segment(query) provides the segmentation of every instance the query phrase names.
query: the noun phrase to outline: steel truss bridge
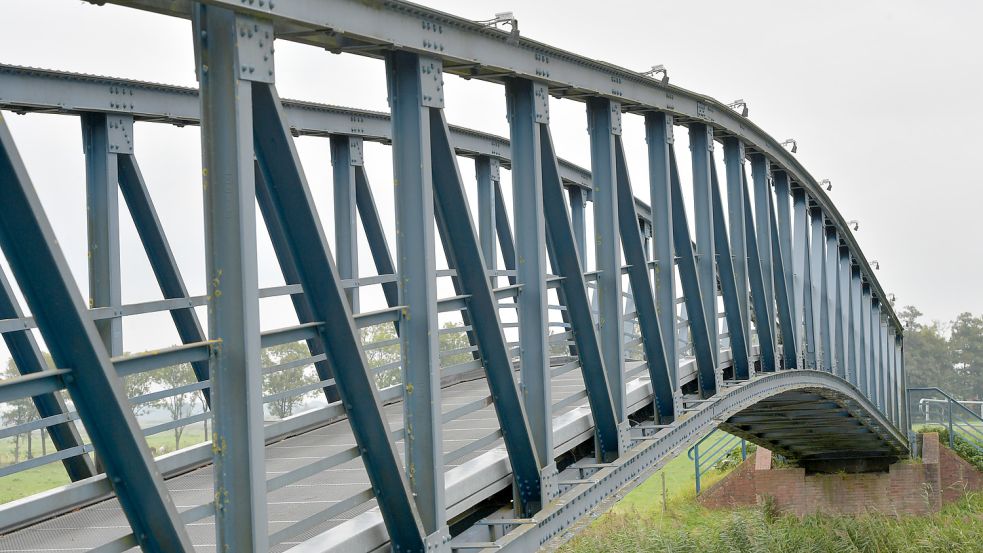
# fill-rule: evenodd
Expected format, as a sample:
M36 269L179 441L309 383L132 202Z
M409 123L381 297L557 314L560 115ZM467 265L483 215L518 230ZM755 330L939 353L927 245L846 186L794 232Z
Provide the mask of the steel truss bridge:
M909 453L901 325L849 228L822 188L783 146L738 112L715 100L658 79L551 47L510 32L405 2L333 0L110 0L114 3L191 20L200 89L0 65L0 108L17 113L54 113L80 117L85 145L89 290L86 305L5 121L0 120L0 244L14 279L0 278L0 330L21 375L0 381L0 402L32 397L40 418L0 430L0 438L43 428L57 450L1 469L3 477L50 463L61 463L73 483L0 506L0 550L11 551L373 551L531 550L560 542L632 484L717 427L817 468L837 461L894 460ZM207 294L191 296L151 195L138 163L134 122L201 126ZM384 58L391 114L279 99L274 79L274 37L346 54ZM450 75L502 84L508 105L510 139L447 125L443 106L468 99L444 96L443 80ZM120 195L142 243L163 299L133 304L121 302ZM589 123L590 171L557 157L550 131L550 97L583 102ZM293 139L300 135L328 138L333 169L333 213L318 213ZM364 161L364 140L391 145L394 170L395 245L387 239ZM123 356L122 320L145 313L169 313L182 345ZM634 198L621 132L622 117L645 118L651 206ZM210 409L170 423L140 428L133 406L201 390ZM122 378L184 363L191 364L196 382L127 398ZM145 437L208 419L214 424L210 441L154 458ZM272 423L264 420L264 403L315 391L328 403ZM258 223L266 227L285 286L259 288L257 242ZM263 377L305 364L316 369L313 384L263 397ZM298 324L274 330L260 327L260 298L289 297ZM304 340L311 357L263 367L262 348ZM673 135L688 132L693 182L681 183ZM359 220L378 274L364 277L357 264ZM361 329L393 325L399 338L367 343ZM399 345L397 362L373 366L366 353ZM441 352L439 335L465 334L469 346ZM373 288L389 308L361 312L359 302ZM475 162L476 189L461 178L462 156ZM511 171L512 205L507 208L499 176L502 168ZM463 326L443 329L437 321L447 313L459 317ZM719 179L713 150L723 147L725 166ZM334 252L325 237L325 220L335 227ZM37 338L41 337L57 368L47 365ZM595 265L587 267L588 236L592 237ZM467 193L477 194L477 214L471 215ZM449 269L436 270L439 244ZM684 201L682 187L692 186L693 206ZM442 278L455 295L440 297Z

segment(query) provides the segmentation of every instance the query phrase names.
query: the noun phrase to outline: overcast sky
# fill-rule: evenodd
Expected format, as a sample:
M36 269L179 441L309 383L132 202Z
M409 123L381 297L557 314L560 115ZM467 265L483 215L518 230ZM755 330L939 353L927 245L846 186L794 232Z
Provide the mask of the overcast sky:
M641 72L655 64L667 65L673 83L727 102L741 97L749 103L750 118L777 139L796 138L799 159L817 179L832 179L831 197L845 218L860 220L857 238L868 259L880 261L878 276L885 290L897 294L898 305L915 304L931 319L950 319L964 311L983 313L983 247L977 214L983 201L978 159L983 148L983 60L983 3L962 1L686 2L568 2L439 1L428 4L467 18L488 19L497 11L514 10L524 36ZM99 7L73 0L0 0L0 62L195 86L190 23L114 6ZM5 116L83 291L86 287L84 170L78 119L51 115ZM204 292L198 129L146 123L136 126L136 152L192 294ZM282 97L388 111L382 62L277 41L277 86ZM500 86L448 77L446 103L449 122L508 136L504 96ZM551 124L559 155L589 168L588 141L583 103L552 100ZM141 301L160 297L130 221L122 217L124 301ZM297 142L322 216L330 213L330 164L326 139L304 138ZM147 315L127 322L127 350L177 342L164 315ZM391 160L386 146L366 146L367 165L386 224L392 223L391 189ZM625 138L636 194L648 199L642 119L625 116ZM283 300L268 300L263 302L264 329L289 324L292 318ZM260 232L261 285L280 283L265 236ZM461 160L461 173L472 187L473 165ZM685 137L677 148L682 169L688 166ZM373 273L368 256L361 260L363 274Z

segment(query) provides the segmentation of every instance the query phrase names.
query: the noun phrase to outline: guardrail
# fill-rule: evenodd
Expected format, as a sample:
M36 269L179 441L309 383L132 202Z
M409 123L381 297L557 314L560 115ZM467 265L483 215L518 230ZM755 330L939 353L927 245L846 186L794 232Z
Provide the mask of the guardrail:
M747 445L744 439L721 430L715 429L709 433L688 450L688 458L694 462L695 490L698 496L701 492L701 478L719 462L739 447L742 460L747 460ZM705 449L701 452L701 447Z
M947 429L949 447L954 449L956 436L961 437L967 443L983 452L983 418L978 414L964 405L961 401L954 398L944 391L936 387L916 387L908 388L909 400L914 402L918 395L935 397L923 397L917 398L917 404L920 412L923 416L922 424L941 424ZM938 415L938 420L932 420L932 407L938 407L935 414ZM911 430L914 431L914 421L911 421Z

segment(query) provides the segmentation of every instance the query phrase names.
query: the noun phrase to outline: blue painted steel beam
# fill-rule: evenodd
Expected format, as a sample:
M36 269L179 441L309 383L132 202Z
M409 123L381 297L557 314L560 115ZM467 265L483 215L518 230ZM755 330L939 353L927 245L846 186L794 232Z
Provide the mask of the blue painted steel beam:
M496 217L495 224L501 252L506 270L515 272L516 268L516 263L515 246L511 227L506 209L500 181L495 182L495 201ZM517 280L514 274L508 278L510 285L515 285Z
M690 124L689 132L692 167L696 253L695 258L697 266L703 313L706 324L711 347L714 371L717 372L719 353L717 293L718 289L715 238L713 224L711 190L711 166L713 162L713 128L705 124ZM691 318L694 312L688 307L688 313ZM677 252L681 249L677 246Z
M585 212L586 200L584 190L579 187L571 187L568 191L571 217L576 246L582 266L582 272L586 272L586 249L587 245L586 234L586 221Z
M0 119L0 224L0 244L56 365L60 367L71 367L71 374L61 377L83 421L138 543L148 552L192 552L193 547L143 437L126 395L96 328L89 316L70 270L5 123Z
M798 367L798 349L795 338L794 311L794 303L791 297L791 290L789 286L788 269L789 263L785 257L784 244L785 238L779 234L779 225L775 211L772 207L772 199L769 193L767 198L769 205L767 213L770 219L773 267L773 278L775 285L775 295L780 334L782 339L782 365L784 369L794 369ZM780 179L780 174L776 172L776 184ZM787 196L784 197L787 213Z
M839 365L837 352L838 344L838 329L836 324L837 304L838 265L839 261L839 242L835 227L825 226L825 248L823 254L825 258L823 284L822 328L826 370L842 377L842 369Z
M871 320L869 337L870 337L869 347L870 353L870 388L872 395L872 401L877 407L883 411L884 407L883 386L883 375L881 359L880 304L878 298L872 298L871 303Z
M134 155L117 155L117 161L120 192L125 202L164 299L191 297L186 286L161 224L145 181L136 159ZM184 344L204 342L207 338L194 309L189 307L169 311L179 337ZM196 361L191 364L197 380L201 382L209 379L208 361ZM206 388L202 390L206 402L210 404L210 389Z
M658 318L662 332L663 347L670 370L670 378L674 392L678 392L678 375L679 359L676 340L677 333L675 279L675 259L672 229L672 211L670 173L670 145L673 141L673 117L663 111L645 114L645 126L649 165L649 181L652 213L653 239L654 279Z
M849 249L842 245L838 245L835 254L838 260L837 270L836 341L837 361L839 369L838 375L850 382L854 381L855 368L850 342L852 334L852 327L850 299L851 289L851 263Z
M744 190L746 186L745 171L745 146L737 137L725 137L724 142L724 158L726 171L728 224L732 260L740 317L746 330L745 336L749 339L751 326L748 269L748 259L745 226L745 217Z
M851 333L848 354L851 358L851 366L853 370L850 381L865 393L866 385L864 365L863 342L862 289L861 273L859 267L853 264L851 255L850 272L850 325Z
M263 76L264 71L250 74L239 61L245 50L266 36L272 49L272 25L267 23L250 38L239 37L249 29L260 28L260 22L219 8L200 6L193 30L200 84L202 165L205 227L205 243L209 338L221 344L209 359L213 421L213 462L217 550L260 551L268 548L263 422L264 418L260 340L253 133L253 83L249 79Z
M355 173L356 183L356 202L359 214L376 270L378 275L389 275L396 274L396 269L391 255L382 224L365 170L364 165L356 167ZM382 284L383 291L388 307L399 305L398 290L398 282L387 282ZM396 328L398 333L398 322Z
M339 274L342 279L359 279L358 263L358 245L355 167L362 166L362 139L357 137L341 136L330 136L330 147L333 178L333 218L336 246L334 251ZM359 312L359 287L345 289L353 312Z
M710 173L710 192L712 224L718 269L718 280L722 293L734 371L734 378L741 380L749 379L751 375L749 347L746 330L747 323L740 305L740 295L747 295L746 289L742 291L738 286L735 275L734 258L731 254L728 237L727 222L724 217L721 192L714 162L711 158ZM745 262L745 279L746 277L746 260ZM743 232L743 224L739 227Z
M801 360L804 356L800 338L802 334L801 324L802 318L802 310L796 294L793 243L791 209L790 211L791 192L788 174L784 171L774 171L773 175L775 191L776 223L774 227L775 237L780 254L790 317L788 332L793 340L789 342L784 340L785 361L785 368L802 368ZM776 287L778 284L778 276L776 271ZM784 329L783 337L787 335Z
M87 224L89 308L106 307L117 309L122 305L121 292L117 156L118 146L111 135L120 132L114 127L128 123L132 131L132 117L123 123L120 116L109 116L99 113L86 113L81 116L86 175ZM122 355L122 317L113 317L95 322L96 326L111 356Z
M282 222L305 294L315 315L324 323L317 328L326 346L326 353L336 371L336 383L394 549L422 552L425 548L426 532L404 476L381 404L337 270L329 250L289 129L286 125L281 104L272 85L257 85L253 88L254 98L253 118L257 160L265 178L259 185L266 187Z
M792 188L793 231L792 242L793 270L792 287L795 310L797 317L794 322L797 329L796 341L799 348L800 368L815 368L815 346L810 334L812 324L810 295L811 291L808 280L810 275L809 258L809 227L808 198L801 187Z
M595 258L597 274L595 293L598 305L598 325L602 353L617 418L622 424L627 420L624 366L624 314L622 290L622 267L615 154L615 139L621 132L621 105L606 98L592 98L587 101L588 129L590 137Z
M437 222L449 261L456 268L463 293L468 296L468 307L480 357L483 361L487 382L490 389L513 471L513 477L518 493L517 510L521 516L531 516L541 508L544 502L540 469L552 464L552 450L547 461L538 459L536 447L524 407L514 379L511 359L498 315L497 301L493 294L481 254L478 238L470 214L462 180L459 173L443 109L429 108L430 143L432 150L433 184L435 192Z
M546 85L523 79L515 79L506 81L505 88L510 129L511 167L516 259L516 282L521 288L516 298L517 309L520 374L525 409L538 458L543 467L553 467L552 399L551 394L549 350L547 334L549 326L548 299L546 282L547 260L542 190L542 161L540 147L540 126L549 123L548 92Z
M50 369L31 331L26 329L3 333L3 340L20 375L35 374ZM74 422L68 421L45 428L57 450L66 450L81 446L83 441ZM13 290L4 272L0 269L0 319L22 319L24 314L18 303ZM31 397L41 419L68 413L68 409L61 395L57 393L48 393ZM62 459L62 463L72 481L77 481L97 474L91 459L86 453Z
M478 193L478 229L482 250L482 255L489 270L493 271L497 269L497 259L496 214L496 187L500 181L500 169L498 160L485 156L477 156L475 160L476 177ZM493 285L497 282L497 277L491 276Z
M427 535L444 532L447 524L443 465L439 362L436 261L434 226L434 179L432 169L430 108L443 105L441 63L405 52L396 52L385 59L393 128L392 154L394 170L399 301L405 311L400 326L404 392L405 446L406 464L410 485Z
M759 346L761 345L764 332L761 327L767 326L767 332L771 339L770 349L775 356L770 361L771 371L778 367L777 346L777 316L775 294L774 262L772 242L772 217L773 205L771 185L771 172L769 160L761 153L755 153L750 156L754 194L754 213L756 225L754 229L759 259L759 267L762 284L762 290L759 295L764 303L764 313L757 313L755 324L759 334ZM745 212L750 212L750 203L745 206ZM763 363L763 369L768 370L769 363ZM749 261L749 268L753 268L753 263ZM752 290L752 298L756 295Z
M860 298L860 318L861 322L860 345L861 368L860 375L861 389L867 397L873 401L875 394L873 387L873 368L872 364L873 360L873 356L871 340L871 329L872 325L871 316L871 295L869 287L866 283L863 283Z
M586 284L583 277L581 256L577 247L573 226L566 209L562 182L549 128L545 127L541 131L540 143L543 174L543 203L547 229L547 241L553 268L561 278L560 282L580 362L587 396L594 421L598 460L609 463L619 456L623 441L619 434L619 421L616 416L600 346L589 304Z
M626 158L621 137L617 136L615 140L616 168L619 205L618 209L622 247L628 268L628 275L652 387L655 418L662 424L670 422L675 419L672 379L675 367L669 364L664 346L665 342L658 317L647 265L647 258L638 224L638 218L634 204L634 197L629 177Z
M765 287L772 282L771 265L769 261L766 273L762 258L771 256L767 252L763 254L757 240L757 229L752 211L748 187L746 181L742 191L743 213L746 221L743 227L745 231L748 256L748 275L758 337L760 366L763 372L774 372L776 368L776 359L774 332L775 328L774 318L776 313L768 308L769 300L774 304L770 294L773 292ZM767 218L767 212L759 211L760 216ZM768 243L770 247L771 241L769 236Z
M828 370L826 358L828 349L824 349L822 309L825 302L825 291L823 282L825 275L825 259L824 254L826 241L825 232L824 216L818 208L809 208L810 216L809 220L811 235L809 245L808 265L810 298L811 329L809 340L814 345L815 359L814 367L818 370Z
M716 394L718 381L714 352L716 348L715 341L711 339L708 322L705 316L702 286L699 277L696 255L690 235L688 222L675 155L674 146L670 145L669 150L673 237L679 273L696 364L700 398L708 398ZM714 282L714 287L706 293L715 294L716 287Z

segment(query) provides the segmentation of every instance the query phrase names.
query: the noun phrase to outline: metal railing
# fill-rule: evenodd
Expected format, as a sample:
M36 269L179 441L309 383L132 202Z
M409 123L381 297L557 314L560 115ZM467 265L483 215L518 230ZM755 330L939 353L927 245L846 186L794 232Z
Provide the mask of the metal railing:
M694 462L695 490L698 496L701 492L702 477L713 468L722 460L729 455L739 447L742 461L747 459L747 445L744 439L715 428L688 450L688 458Z
M916 405L921 417L920 424L924 426L933 425L943 426L947 431L949 447L954 449L957 437L978 450L983 452L983 418L974 411L965 406L963 401L954 398L944 391L936 387L916 387L908 389L909 401ZM910 425L911 432L915 430L915 421L911 420Z

